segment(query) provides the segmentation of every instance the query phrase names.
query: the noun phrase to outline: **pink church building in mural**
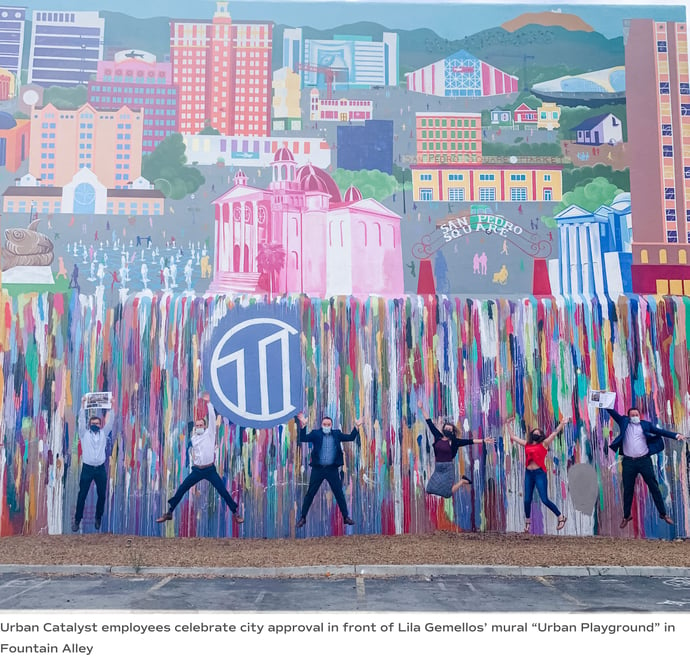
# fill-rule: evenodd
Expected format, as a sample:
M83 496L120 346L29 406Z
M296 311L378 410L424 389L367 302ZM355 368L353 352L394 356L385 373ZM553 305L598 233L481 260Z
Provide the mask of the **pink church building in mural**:
M266 190L247 185L247 178L241 170L237 171L232 188L215 200L215 250L214 273L209 292L253 293L267 291L267 276L262 276L259 255L263 249L281 247L285 254L285 260L273 279L273 293L304 293L311 296L342 295L399 295L404 292L401 244L400 216L373 199L363 198L357 187L351 186L342 198L334 180L323 170L311 164L298 166L291 151L280 147L271 163L272 181Z

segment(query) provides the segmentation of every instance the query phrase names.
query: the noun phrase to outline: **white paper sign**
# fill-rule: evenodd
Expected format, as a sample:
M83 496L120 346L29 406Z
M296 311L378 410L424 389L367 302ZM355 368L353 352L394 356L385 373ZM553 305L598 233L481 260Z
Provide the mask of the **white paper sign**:
M615 404L615 400L616 396L615 392L611 392L596 390L589 390L589 402L590 406L600 408L613 408Z
M95 392L86 394L86 409L101 409L112 410L112 392Z

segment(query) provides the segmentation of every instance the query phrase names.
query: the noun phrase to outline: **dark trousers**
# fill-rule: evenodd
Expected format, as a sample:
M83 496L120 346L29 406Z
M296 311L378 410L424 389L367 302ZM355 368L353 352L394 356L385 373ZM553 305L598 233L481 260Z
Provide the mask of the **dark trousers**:
M308 489L302 505L301 518L305 518L308 512L316 494L324 480L328 482L344 519L349 517L346 500L343 490L338 466L332 465L327 466L312 466Z
M638 473L641 475L649 490L657 510L660 516L666 516L666 511L662 495L657 482L650 455L638 458L633 458L624 456L622 463L622 472L624 511L624 518L630 518L635 484Z
M100 520L104 511L107 480L105 465L93 466L84 463L81 470L78 495L75 516L75 523L80 523L82 519L86 498L90 489L91 483L95 481L97 493L96 513L95 519Z
M557 517L560 516L560 509L549 499L547 489L547 475L545 471L541 469L525 469L524 508L526 520L531 518L531 507L534 489L536 488L543 504L554 513Z
M182 499L185 494L194 486L201 481L205 479L214 487L233 513L235 513L238 507L225 486L216 469L215 464L207 467L201 468L193 466L191 472L183 481L172 498L168 501L171 513Z

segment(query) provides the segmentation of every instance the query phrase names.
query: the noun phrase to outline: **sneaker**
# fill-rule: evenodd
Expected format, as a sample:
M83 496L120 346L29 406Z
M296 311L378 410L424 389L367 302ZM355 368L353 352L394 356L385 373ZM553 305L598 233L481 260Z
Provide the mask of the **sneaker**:
M95 521L95 525L94 523L95 530L100 530L101 526L101 520L100 518L96 518Z
M301 528L305 526L306 524L306 519L303 517L302 517L297 521L296 526L296 528Z
M173 517L171 512L167 512L157 519L156 520L157 523L161 523L172 520Z
M355 523L353 519L349 517L348 517L344 519L344 524L347 525L351 526L355 525Z
M80 522L73 521L71 526L72 532L78 532L80 527Z

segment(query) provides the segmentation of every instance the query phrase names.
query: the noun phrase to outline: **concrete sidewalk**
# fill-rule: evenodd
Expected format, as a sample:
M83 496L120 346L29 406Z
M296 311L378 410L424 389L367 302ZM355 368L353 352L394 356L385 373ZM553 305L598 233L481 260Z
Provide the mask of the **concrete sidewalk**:
M0 574L28 574L52 576L97 575L194 577L229 578L278 578L359 577L376 578L401 577L474 576L518 577L555 577L624 576L655 577L690 577L690 567L636 566L541 566L475 565L352 565L273 567L178 567L71 565L42 565L0 564Z

